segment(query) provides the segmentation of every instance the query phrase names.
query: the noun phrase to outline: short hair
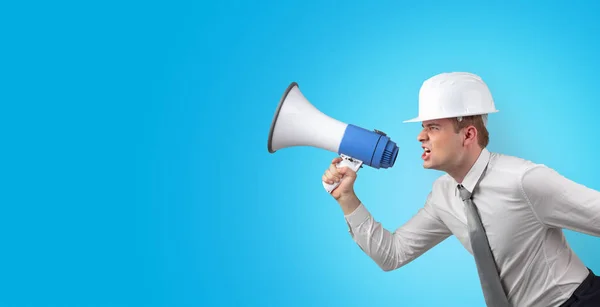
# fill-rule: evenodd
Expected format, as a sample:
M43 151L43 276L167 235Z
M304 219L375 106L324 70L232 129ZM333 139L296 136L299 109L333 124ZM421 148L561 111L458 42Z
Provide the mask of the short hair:
M477 130L478 140L478 144L483 148L487 147L489 140L489 133L486 127L486 119L487 119L485 115L475 115L473 116L467 116L455 118L452 118L452 122L454 127L455 132L457 133L463 128L473 125Z

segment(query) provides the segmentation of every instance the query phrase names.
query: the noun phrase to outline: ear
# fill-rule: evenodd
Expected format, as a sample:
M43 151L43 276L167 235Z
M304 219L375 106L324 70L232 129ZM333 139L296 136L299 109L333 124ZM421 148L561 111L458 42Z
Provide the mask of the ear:
M477 130L473 125L466 126L468 127L463 128L463 143L465 146L475 144L477 144L478 135L478 131Z

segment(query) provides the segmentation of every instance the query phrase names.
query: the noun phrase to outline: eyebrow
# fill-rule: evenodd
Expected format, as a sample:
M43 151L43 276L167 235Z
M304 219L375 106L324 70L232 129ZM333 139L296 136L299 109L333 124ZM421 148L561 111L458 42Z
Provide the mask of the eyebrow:
M440 124L436 123L432 123L425 125L428 127L435 126L440 127ZM426 126L422 124L423 129L424 127Z

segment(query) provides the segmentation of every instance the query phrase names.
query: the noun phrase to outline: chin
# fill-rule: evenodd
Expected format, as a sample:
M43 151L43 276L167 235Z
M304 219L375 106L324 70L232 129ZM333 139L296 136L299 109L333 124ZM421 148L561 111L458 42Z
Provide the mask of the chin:
M423 162L423 167L424 169L439 170L439 165L434 164L431 160L428 160Z

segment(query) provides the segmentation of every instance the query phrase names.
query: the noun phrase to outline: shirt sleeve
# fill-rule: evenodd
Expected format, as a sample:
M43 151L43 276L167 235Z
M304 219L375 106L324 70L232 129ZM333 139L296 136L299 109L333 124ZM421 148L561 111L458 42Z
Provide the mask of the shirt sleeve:
M600 236L600 192L566 178L554 170L544 165L539 165L527 170L523 175L521 181L521 186L524 194L531 206L533 211L541 222L549 227L563 228L595 236Z
M382 270L387 271L394 270L410 262L451 235L451 231L446 226L437 216L434 208L430 205L431 192L424 207L419 210L417 214L404 224L392 232L384 228L380 222L376 221L367 209L362 203L351 213L345 216L353 239L368 256L373 259Z

